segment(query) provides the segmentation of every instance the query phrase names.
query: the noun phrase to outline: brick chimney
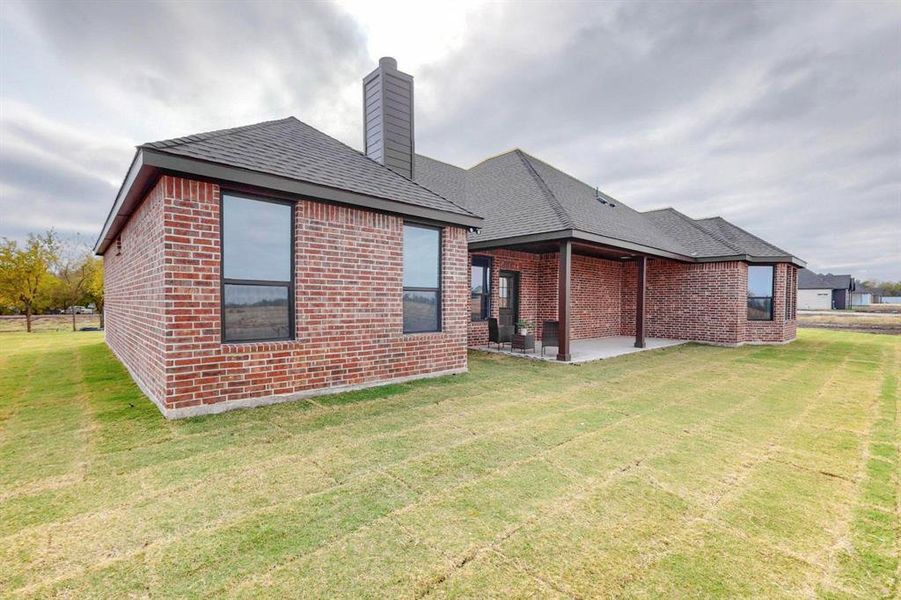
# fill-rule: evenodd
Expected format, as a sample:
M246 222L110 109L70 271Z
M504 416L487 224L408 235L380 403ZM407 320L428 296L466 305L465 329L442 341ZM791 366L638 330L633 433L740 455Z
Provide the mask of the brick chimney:
M396 59L389 57L384 57L379 60L379 66L363 79L363 102L365 154L407 178L413 179L414 129L413 77L398 70Z

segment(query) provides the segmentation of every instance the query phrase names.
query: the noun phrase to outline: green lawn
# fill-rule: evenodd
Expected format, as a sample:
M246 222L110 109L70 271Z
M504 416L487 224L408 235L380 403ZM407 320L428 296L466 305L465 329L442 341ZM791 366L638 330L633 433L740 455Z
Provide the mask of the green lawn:
M413 596L670 597L675 596L898 597L899 512L898 381L901 371L901 337L805 329L790 346L730 349L688 345L573 367L473 353L468 374L184 421L166 422L135 387L96 333L0 334L0 596L48 597L197 596Z

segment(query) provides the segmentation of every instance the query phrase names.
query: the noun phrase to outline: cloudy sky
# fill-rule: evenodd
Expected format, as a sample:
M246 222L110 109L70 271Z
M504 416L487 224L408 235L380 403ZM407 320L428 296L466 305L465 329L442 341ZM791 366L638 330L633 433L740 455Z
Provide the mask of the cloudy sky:
M687 3L383 3L349 0L336 3L258 2L248 3L0 2L0 236L18 237L47 227L95 238L138 143L293 115L359 149L362 145L360 81L382 55L392 55L416 80L417 151L467 167L489 156L518 146L641 210L672 206L695 218L719 214L807 260L813 269L854 273L857 277L901 280L901 2Z

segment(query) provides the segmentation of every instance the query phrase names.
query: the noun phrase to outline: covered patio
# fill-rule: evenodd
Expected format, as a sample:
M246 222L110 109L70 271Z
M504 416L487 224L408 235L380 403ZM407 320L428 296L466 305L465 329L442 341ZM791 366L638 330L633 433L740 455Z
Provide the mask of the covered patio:
M607 337L574 340L570 341L569 361L558 361L557 355L558 347L549 346L543 355L540 340L535 341L535 350L526 352L512 349L509 344L498 347L493 345L476 347L477 350L524 358L543 360L560 364L576 364L605 359L638 352L674 346L687 343L685 340L679 340L660 338L645 338L645 345L637 348L634 336L611 336Z
M654 338L647 336L646 295L649 254L627 243L618 248L597 240L573 239L573 232L565 232L563 239L553 239L557 234L505 241L500 249L493 243L471 244L470 252L474 257L474 295L473 322L469 333L470 348L487 349L490 342L508 342L506 349L495 350L513 355L523 355L564 362L583 362L682 343L661 331ZM526 343L517 335L522 327L534 333ZM553 325L553 335L545 336L544 327ZM536 350L530 353L519 350L524 344ZM540 353L542 341L548 346L544 356ZM490 290L490 303L487 294L478 294L478 290ZM475 318L481 315L484 320L480 322Z

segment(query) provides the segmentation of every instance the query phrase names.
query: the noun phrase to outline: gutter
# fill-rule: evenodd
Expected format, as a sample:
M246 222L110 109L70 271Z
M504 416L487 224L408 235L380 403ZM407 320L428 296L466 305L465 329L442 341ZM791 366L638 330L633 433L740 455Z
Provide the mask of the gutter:
M755 256L747 254L736 254L738 255L708 257L696 258L694 262L703 263L717 262L738 261L761 264L784 263L789 263L800 268L806 268L807 262L791 255L775 256Z

